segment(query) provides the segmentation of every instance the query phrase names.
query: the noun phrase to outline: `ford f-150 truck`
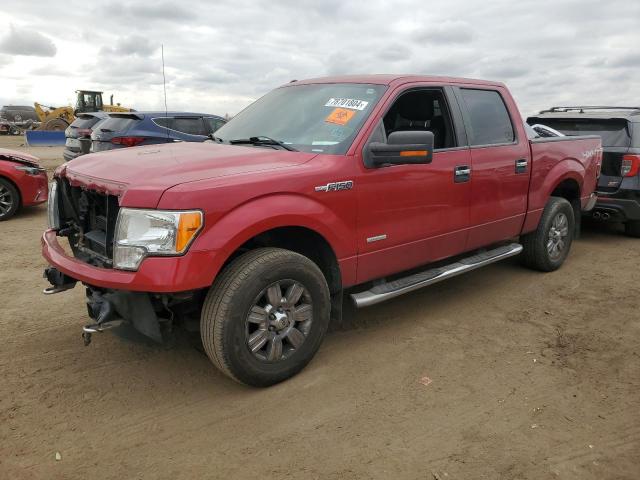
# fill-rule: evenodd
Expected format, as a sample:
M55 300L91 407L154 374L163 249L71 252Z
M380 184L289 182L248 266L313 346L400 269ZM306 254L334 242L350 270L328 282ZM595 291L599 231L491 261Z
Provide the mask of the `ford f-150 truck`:
M365 307L520 253L525 266L552 272L563 264L577 230L580 212L593 207L602 154L598 136L538 138L525 125L507 88L502 83L439 77L372 75L294 81L258 99L215 133L210 144L185 143L133 148L87 155L60 167L50 188L49 228L42 237L43 255L51 266L44 273L52 285L44 293L59 293L81 282L86 288L88 314L94 322L84 327L85 344L93 333L128 326L158 341L166 340L177 326L198 324L205 351L213 363L234 380L256 386L268 386L298 373L317 352L331 318L340 319L345 288L358 307ZM60 244L59 237L67 237L71 253Z

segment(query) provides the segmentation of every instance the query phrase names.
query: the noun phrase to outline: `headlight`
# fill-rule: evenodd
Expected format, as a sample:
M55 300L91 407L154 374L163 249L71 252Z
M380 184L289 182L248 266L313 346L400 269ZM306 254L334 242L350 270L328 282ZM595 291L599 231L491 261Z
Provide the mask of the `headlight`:
M203 222L202 211L164 211L121 208L118 215L114 245L114 268L129 270L137 270L142 260L148 256L179 255L185 252L202 227Z
M57 181L54 180L49 186L48 203L47 207L48 215L48 219L49 227L55 229L60 229L60 222L58 202L57 189Z
M38 175L47 171L44 168L32 166L22 165L18 165L14 167L17 170L23 171L30 175Z

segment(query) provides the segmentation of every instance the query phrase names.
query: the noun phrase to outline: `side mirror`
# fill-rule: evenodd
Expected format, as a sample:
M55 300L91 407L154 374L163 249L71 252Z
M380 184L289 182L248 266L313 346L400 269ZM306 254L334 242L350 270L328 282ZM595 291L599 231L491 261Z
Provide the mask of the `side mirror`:
M391 133L388 137L387 143L373 142L367 145L365 154L367 166L371 168L386 165L417 164L427 164L432 162L433 155L434 137L433 133L429 131L399 131Z

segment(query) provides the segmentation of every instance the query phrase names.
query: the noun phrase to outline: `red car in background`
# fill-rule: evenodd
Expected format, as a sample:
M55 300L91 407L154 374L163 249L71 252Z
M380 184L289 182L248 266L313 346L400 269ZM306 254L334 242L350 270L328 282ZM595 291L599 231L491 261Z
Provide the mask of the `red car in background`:
M0 149L0 221L9 219L22 207L37 205L47 201L48 193L48 181L46 171L38 164L38 158L24 153L6 149Z

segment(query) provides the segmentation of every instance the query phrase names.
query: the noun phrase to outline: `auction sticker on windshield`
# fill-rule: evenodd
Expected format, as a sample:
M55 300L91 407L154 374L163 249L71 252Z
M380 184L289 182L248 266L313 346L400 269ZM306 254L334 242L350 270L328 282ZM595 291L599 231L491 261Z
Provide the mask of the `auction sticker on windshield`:
M326 117L325 122L331 123L344 126L352 119L356 112L353 110L342 108L336 108Z
M361 100L356 99L342 98L330 98L325 105L327 107L339 107L362 111L366 108L369 102Z

